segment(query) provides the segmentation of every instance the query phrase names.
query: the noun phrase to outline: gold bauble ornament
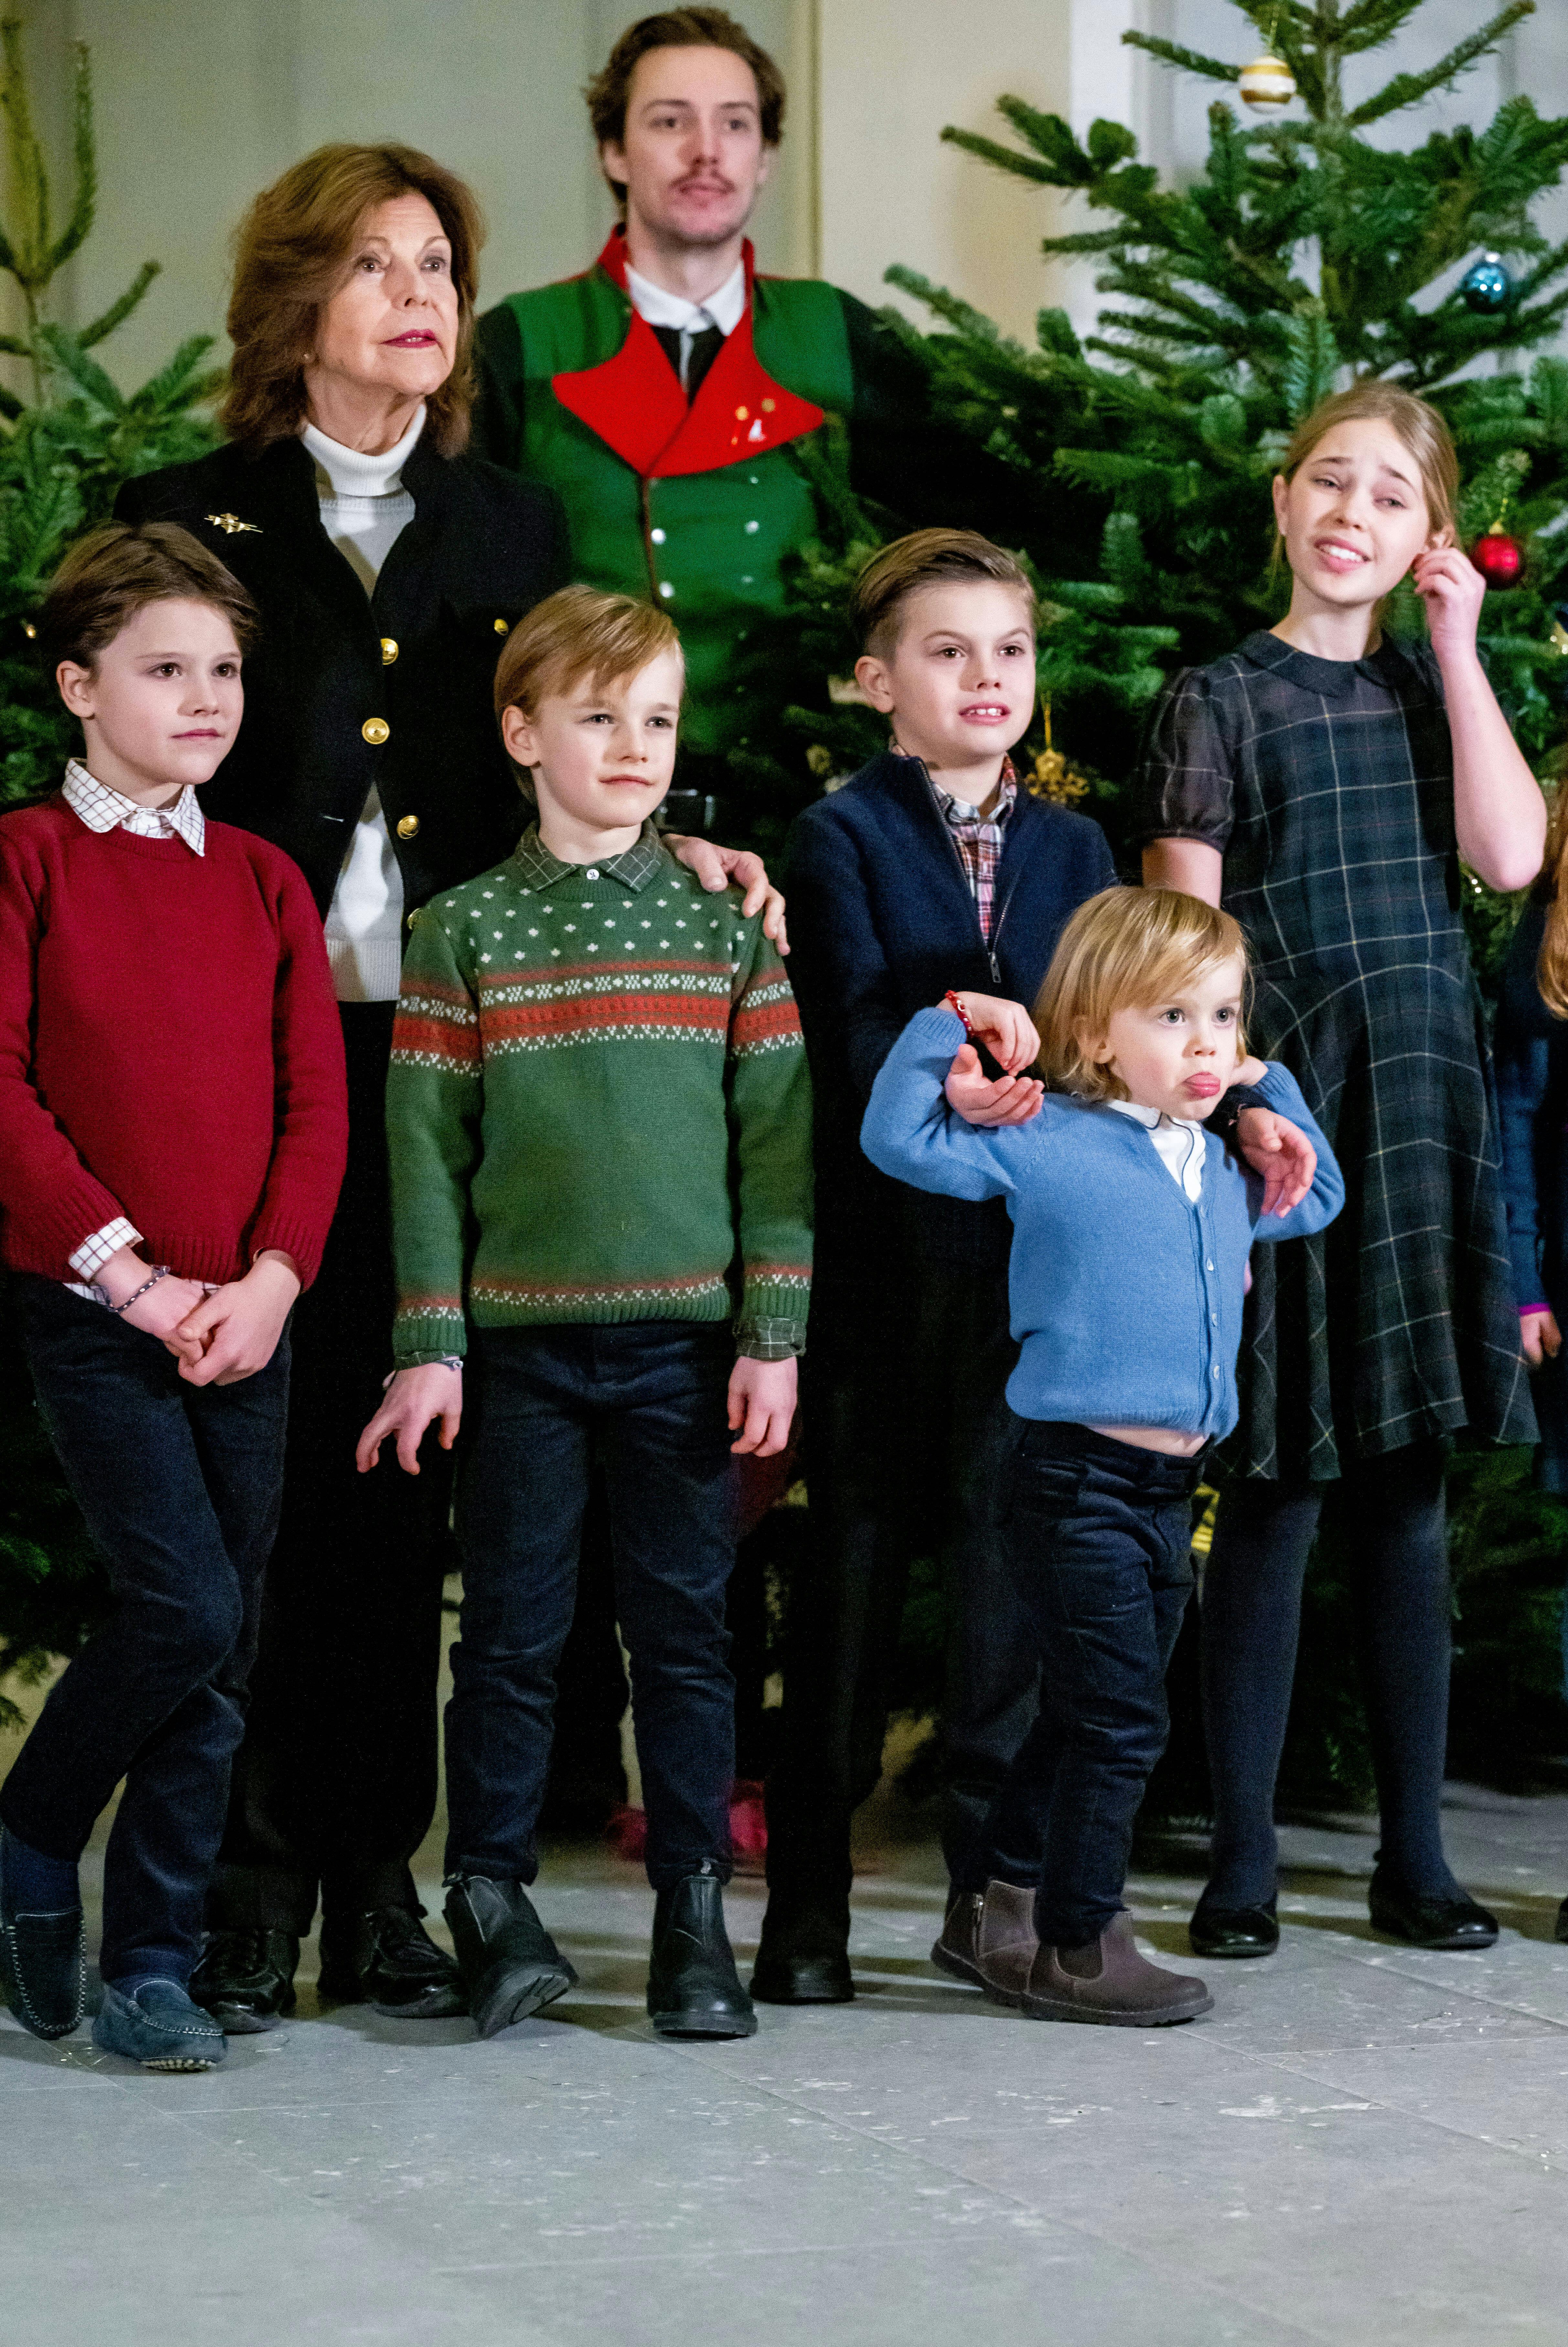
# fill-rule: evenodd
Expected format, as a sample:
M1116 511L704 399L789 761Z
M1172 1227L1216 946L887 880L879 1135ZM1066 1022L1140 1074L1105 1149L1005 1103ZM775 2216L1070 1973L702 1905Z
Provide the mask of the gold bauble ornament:
M1271 55L1264 55L1242 69L1237 87L1244 102L1255 108L1274 108L1286 106L1296 94L1296 82L1288 66L1282 60Z

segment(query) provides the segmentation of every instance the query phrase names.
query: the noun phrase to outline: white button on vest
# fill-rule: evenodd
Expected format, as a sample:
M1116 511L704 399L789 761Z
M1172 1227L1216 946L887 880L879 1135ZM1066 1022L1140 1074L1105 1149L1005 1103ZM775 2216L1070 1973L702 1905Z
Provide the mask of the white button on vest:
M656 545L663 545L666 541L667 532L661 528L653 528L650 533L651 542Z

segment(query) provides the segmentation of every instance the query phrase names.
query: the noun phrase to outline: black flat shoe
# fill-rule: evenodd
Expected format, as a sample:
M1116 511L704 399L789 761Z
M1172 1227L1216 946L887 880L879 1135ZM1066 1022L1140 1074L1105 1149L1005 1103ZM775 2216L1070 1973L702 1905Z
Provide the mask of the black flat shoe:
M9 1920L0 1920L0 1987L15 2019L32 2034L46 2041L65 2036L79 2026L86 2011L86 1963L83 1911L78 1907L52 1913L20 1912Z
M1265 1903L1231 1909L1200 1903L1188 1926L1193 1952L1200 1957L1238 1960L1266 1956L1276 1952L1280 1942L1275 1895Z
M841 1919L819 1907L792 1905L774 1897L768 1905L751 1982L751 1996L761 2001L784 2004L845 2003L854 2000L855 1991L847 1952L848 1912Z
M216 2021L225 2034L261 2034L274 2028L282 2017L292 2012L296 2003L294 1982L301 1945L298 1936L280 1929L245 1928L211 1932L189 1983L189 1996Z
M752 2003L740 1980L723 1922L722 1884L716 1874L701 1873L687 1878L657 1898L647 1998L648 2014L656 2030L665 2035L733 2038L754 2034L758 2024Z
M384 2016L428 2020L451 2017L466 2011L456 1963L425 1932L417 1915L400 1906L370 1909L344 1918L323 1915L320 1942L319 1995L339 2003L366 2003Z
M520 1882L472 1876L458 1879L448 1890L445 1911L456 1950L462 1988L479 2036L489 2037L556 2001L576 1983L578 1976L543 1925Z
M1500 1928L1497 1918L1465 1894L1421 1894L1410 1892L1374 1873L1368 1893L1369 1918L1375 1930L1409 1944L1434 1950L1470 1952L1484 1950L1496 1942Z

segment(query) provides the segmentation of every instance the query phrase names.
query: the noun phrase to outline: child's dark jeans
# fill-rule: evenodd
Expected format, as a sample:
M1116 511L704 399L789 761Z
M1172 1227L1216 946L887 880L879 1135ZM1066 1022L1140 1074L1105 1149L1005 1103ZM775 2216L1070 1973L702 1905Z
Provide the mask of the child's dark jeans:
M448 1819L446 1872L533 1882L538 1871L536 1829L551 1747L557 1663L573 1620L581 1527L593 1458L605 1460L618 1618L630 1658L633 1711L648 1824L647 1870L661 1890L709 1865L727 1879L735 1719L723 1598L734 1559L736 1474L724 1400L735 1351L728 1327L673 1321L471 1331L457 1514L464 1585L459 1642L452 1651L454 1690L446 1716Z
M1164 1748L1170 1725L1163 1681L1194 1581L1190 1563L1191 1504L1208 1451L1185 1460L1135 1447L1075 1424L1019 1420L1001 1525L1018 1585L1033 1616L1041 1662L1041 1709L992 1809L977 1877L963 1887L982 1891L988 1875L1025 1884L1035 1878L1043 1849L1035 1920L1042 1943L1079 1947L1096 1940L1120 1910L1135 1818L1151 1772Z
M126 1783L105 1855L101 1972L108 1980L149 1972L185 1981L200 1948L204 1895L221 1837L231 1757L241 1737L244 1681L255 1646L261 1576L279 1518L289 1372L287 1335L263 1371L231 1385L190 1386L162 1343L56 1282L29 1276L15 1278L25 1342L42 1417L109 1576L115 1608L57 1680L0 1791L0 1820L26 1844L60 1859L76 1860L122 1778Z

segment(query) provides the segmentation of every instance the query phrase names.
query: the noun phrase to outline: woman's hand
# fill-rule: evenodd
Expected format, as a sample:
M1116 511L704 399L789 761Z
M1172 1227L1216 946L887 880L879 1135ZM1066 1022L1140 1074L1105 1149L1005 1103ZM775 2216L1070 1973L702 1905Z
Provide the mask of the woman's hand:
M1477 625L1487 586L1483 578L1461 548L1451 545L1423 550L1412 567L1412 581L1423 602L1432 645L1440 662L1455 656L1475 656Z
M982 1040L1001 1067L1010 1075L1031 1064L1040 1057L1040 1037L1028 1015L1018 1003L966 991L956 996L974 1034Z
M975 1046L966 1042L954 1060L945 1085L946 1097L956 1113L973 1127L998 1127L1029 1122L1040 1111L1044 1087L1040 1080L1017 1075L1006 1075L993 1082L985 1078Z
M1262 1214L1286 1214L1303 1200L1310 1190L1317 1162L1315 1148L1303 1133L1287 1119L1259 1105L1242 1110L1235 1129L1236 1149L1251 1168L1265 1179Z
M740 1355L736 1360L728 1386L728 1424L741 1438L731 1445L732 1452L764 1458L776 1455L785 1449L796 1403L798 1373L795 1358L765 1362Z
M181 1360L180 1376L194 1385L228 1385L256 1374L270 1363L302 1285L296 1265L284 1250L261 1250L247 1275L208 1294L185 1316L175 1333L179 1342L198 1347L197 1358Z
M367 1473L378 1463L383 1443L389 1436L395 1437L396 1457L406 1473L419 1474L418 1451L425 1430L434 1420L440 1419L440 1447L450 1451L459 1430L463 1403L462 1371L435 1361L398 1371L388 1387L380 1407L362 1434L355 1455L358 1472Z
M1557 1358L1562 1344L1561 1334L1553 1314L1548 1307L1520 1314L1521 1348L1524 1358L1532 1369L1541 1368L1544 1358Z
M662 842L698 879L704 889L716 893L733 883L745 891L742 911L748 919L765 906L763 929L783 957L789 953L785 918L785 901L782 893L770 883L762 857L753 852L722 847L702 839L667 832Z

